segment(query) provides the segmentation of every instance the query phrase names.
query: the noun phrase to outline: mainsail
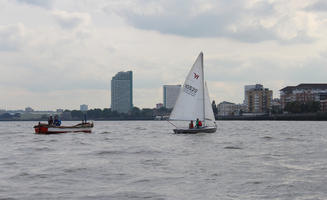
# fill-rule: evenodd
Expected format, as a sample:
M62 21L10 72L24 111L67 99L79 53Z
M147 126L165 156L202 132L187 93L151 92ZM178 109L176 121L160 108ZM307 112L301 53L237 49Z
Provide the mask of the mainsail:
M179 128L173 124L176 128L174 129L174 133L189 133L191 134L203 132L204 133L212 133L216 132L217 128L213 112L212 106L210 100L207 86L204 82L203 57L202 51L196 60L187 76L185 81L182 87L174 107L170 116L170 120L178 120L187 121L199 119L199 120L203 121L203 125L198 125L194 128L191 126L187 128Z
M198 118L199 120L204 121L207 117L211 119L210 111L208 116L204 113L208 110L206 101L211 101L209 100L205 100L205 96L209 96L207 95L204 88L203 57L202 51L196 60L187 76L185 81L182 87L172 112L170 116L170 120L194 120ZM211 110L212 113L212 107Z

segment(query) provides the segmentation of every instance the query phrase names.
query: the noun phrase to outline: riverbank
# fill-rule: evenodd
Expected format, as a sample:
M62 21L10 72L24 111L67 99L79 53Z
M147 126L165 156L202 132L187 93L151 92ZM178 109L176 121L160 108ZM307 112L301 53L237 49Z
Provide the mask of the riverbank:
M272 115L248 116L219 116L215 119L218 120L266 120L285 121L327 121L327 113L305 113L303 114L276 114Z

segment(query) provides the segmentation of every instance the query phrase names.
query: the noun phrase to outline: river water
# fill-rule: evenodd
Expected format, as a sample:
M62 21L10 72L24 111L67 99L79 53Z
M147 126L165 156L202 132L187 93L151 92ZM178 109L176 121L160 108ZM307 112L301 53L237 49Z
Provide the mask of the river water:
M162 121L109 121L105 122L95 122L95 127L92 133L74 133L55 135L34 135L32 126L38 122L0 122L0 199L117 199L121 200L128 199L172 199L176 200L191 199L209 200L213 199L230 200L277 199L318 200L327 199L327 122L289 122L267 121L218 121L218 131L212 134L180 135L173 134L172 127L169 123ZM65 126L75 122L63 122Z

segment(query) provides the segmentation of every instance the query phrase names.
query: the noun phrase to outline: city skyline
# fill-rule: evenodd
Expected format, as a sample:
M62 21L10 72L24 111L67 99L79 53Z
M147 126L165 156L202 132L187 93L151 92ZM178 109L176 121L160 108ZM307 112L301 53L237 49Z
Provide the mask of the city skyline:
M262 102L267 104L263 112L267 112L268 105L272 105L272 101L276 101L284 107L283 102L285 97L285 91L293 90L298 87L300 88L305 86L305 90L299 93L303 92L307 93L310 97L304 99L311 101L310 100L312 94L316 94L315 98L311 100L317 101L321 100L320 97L322 96L323 103L325 103L326 95L326 87L327 83L301 83L296 86L287 86L283 88L279 89L280 94L275 98L273 98L273 91L268 88L264 88L262 84L248 85L244 85L244 98L242 103L238 102L229 102L224 100L220 102L218 102L214 99L211 101L220 104L233 104L237 106L243 107L243 112L257 112L254 110L250 111L246 109L249 105L249 92L258 91L266 91L267 94L258 94L258 100L262 97L268 98L264 100L262 98ZM169 109L173 108L173 104L177 97L176 89L182 86L180 85L163 85L163 102L165 102L165 96L167 95L165 90L169 89L169 90L173 89L171 94L169 94L170 102L168 107L161 103L156 103L156 105L148 107L139 107L132 104L127 107L131 107L120 113L127 113L133 107L144 109L160 109L161 107L165 107ZM127 89L130 88L133 90L132 71L125 72L118 72L112 79L112 80L116 79L126 81L129 77L132 80L128 80L127 85L131 85ZM28 106L24 108L20 108L12 110L7 110L12 112L16 111L39 112L54 112L56 109L56 112L62 112L65 110L61 108L57 108L54 110L34 110L32 107ZM123 96L128 96L127 98L132 100L127 102L133 102L133 91L129 91L125 91ZM79 109L66 109L69 110L78 110L85 111L89 110L89 105L83 104L79 106ZM119 93L122 88L120 85L115 92ZM113 109L111 105L110 109L114 111L120 111L117 109ZM1 109L0 107L0 111L4 112L6 109ZM122 87L126 90L126 85ZM90 109L100 109L96 107ZM298 101L302 102L303 98ZM255 93L251 95L257 96ZM295 97L293 101L297 100ZM126 95L129 93L131 96ZM256 100L252 100L253 103ZM125 106L126 102L125 102L123 107ZM103 109L109 109L107 107Z
M217 102L226 101L242 103L244 94L243 85L260 83L274 91L274 97L278 97L280 88L301 83L315 83L326 82L327 23L325 19L327 12L327 3L321 0L313 1L292 0L288 1L245 1L241 0L227 1L223 0L215 2L207 1L148 1L95 1L88 0L82 1L72 0L64 1L50 0L38 1L16 0L0 0L0 69L1 73L0 86L1 95L0 108L10 110L21 109L29 106L37 110L78 109L80 104L86 104L93 108L110 108L110 79L119 71L133 70L134 74L134 105L141 108L152 107L162 100L162 85L182 84L187 71L200 51L204 52L205 74L211 96Z

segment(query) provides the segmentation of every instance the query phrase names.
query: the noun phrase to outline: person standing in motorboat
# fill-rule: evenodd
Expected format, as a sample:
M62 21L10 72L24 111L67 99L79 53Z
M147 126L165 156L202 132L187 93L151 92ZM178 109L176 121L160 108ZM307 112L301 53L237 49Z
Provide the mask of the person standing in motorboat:
M48 120L48 126L54 125L53 124L53 117L51 115Z
M55 115L53 124L56 126L60 126L61 125L61 121L58 119L58 115Z

